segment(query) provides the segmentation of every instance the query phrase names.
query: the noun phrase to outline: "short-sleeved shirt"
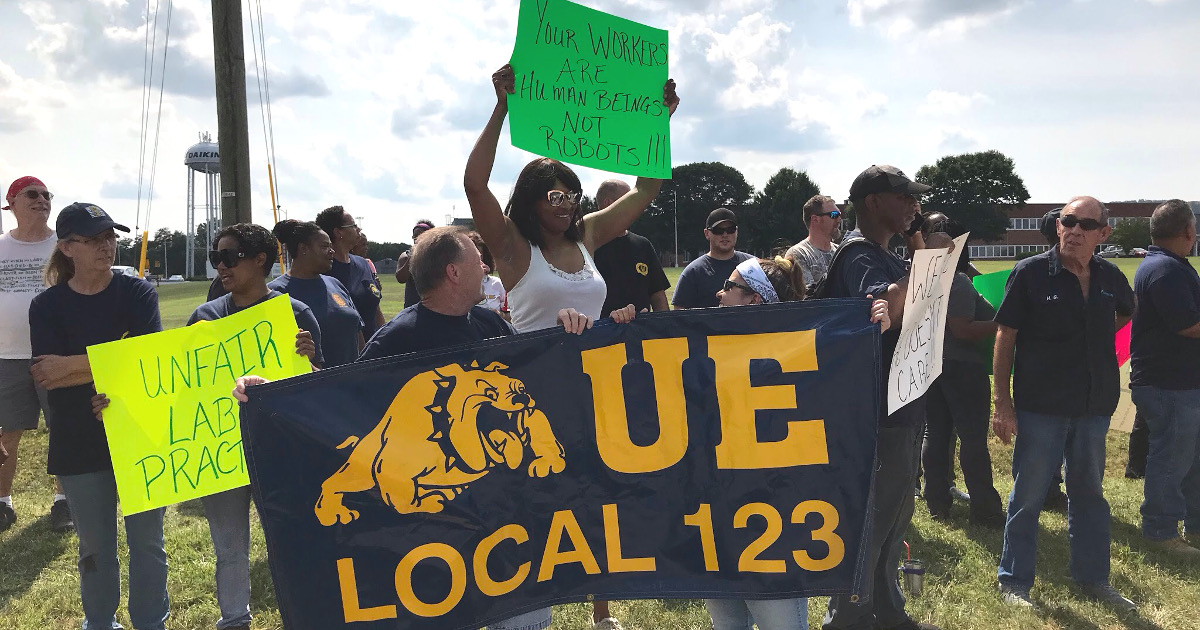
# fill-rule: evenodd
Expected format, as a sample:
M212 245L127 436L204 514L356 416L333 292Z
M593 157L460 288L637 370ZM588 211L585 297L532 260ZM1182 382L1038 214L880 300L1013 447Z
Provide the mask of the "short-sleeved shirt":
M751 255L740 251L735 251L729 260L720 260L705 254L692 261L680 275L671 303L678 308L694 308L717 307L719 303L716 293L722 289L724 284L739 263L752 257Z
M48 288L32 300L28 314L33 355L51 355L68 356L85 355L88 346L162 331L157 292L149 283L141 279L115 273L108 286L95 295L78 294L65 283ZM50 411L47 417L50 434L47 469L51 475L73 475L112 470L112 465L103 425L92 413L91 398L96 392L91 382L81 385L52 389L47 392Z
M1057 246L1048 251L1018 262L1008 280L1004 297L995 317L997 323L1017 330L1013 393L1014 409L1063 417L1108 416L1115 411L1119 397L1119 375L1115 349L1115 316L1133 314L1134 296L1126 277L1116 266L1097 256L1090 258L1089 296L1085 303L1078 278L1062 266Z
M350 253L350 261L345 263L334 260L330 270L326 275L336 278L347 290L360 316L364 339L370 338L377 328L376 316L382 296L381 285L375 267L370 260Z
M500 312L507 311L507 292L504 288L501 279L492 275L486 275L482 281L483 299L477 305L490 310Z
M593 257L596 266L607 285L607 295L601 310L601 317L608 317L612 311L633 304L639 312L650 308L650 296L671 286L662 267L655 249L649 240L635 233L628 232L597 249Z
M367 344L357 361L361 361L471 343L487 339L515 334L515 329L496 312L474 305L466 315L456 316L442 314L429 309L419 303L403 310L393 319L380 328Z
M1171 390L1200 389L1200 339L1181 336L1177 333L1200 322L1200 275L1187 260L1156 246L1151 246L1134 279L1134 292L1137 299L1137 308L1132 321L1131 338L1131 386L1150 386Z
M269 288L288 294L309 306L321 330L322 367L329 368L351 363L359 354L358 340L362 321L347 290L337 279L322 274L310 279L296 278L290 275L283 275L270 282Z
M995 310L975 288L966 273L958 272L953 279L947 309L947 318L964 317L974 321L992 321L995 315ZM980 351L980 346L975 342L960 340L952 334L947 326L945 333L943 349L943 359L950 361L961 361L986 365L987 356Z
M837 248L837 244L831 244L831 249L827 251L819 250L806 238L790 248L786 253L786 257L800 263L804 272L804 278L806 285L811 285L825 277L834 254Z
M842 253L837 266L829 271L828 285L829 297L865 297L869 295L881 299L890 286L898 282L908 275L909 263L878 244L863 238L862 233L856 230L847 234L842 246L846 251ZM925 397L921 396L888 416L886 405L881 405L879 422L882 427L912 426L922 423L925 417ZM891 360L900 337L901 327L895 324L881 337L882 353L881 367L882 383L886 383Z
M236 313L284 294L271 289L264 297L245 307L238 307L233 301L232 294L227 294L205 303L197 307L188 320L187 325L191 325L199 321L213 321ZM293 297L289 296L293 312L299 329L307 331L311 334L316 350L315 363L319 365L323 364L320 327L309 306Z
M0 359L31 359L29 320L28 313L33 298L45 289L43 282L43 268L57 246L57 236L52 232L48 238L38 242L29 242L18 240L9 233L0 234Z

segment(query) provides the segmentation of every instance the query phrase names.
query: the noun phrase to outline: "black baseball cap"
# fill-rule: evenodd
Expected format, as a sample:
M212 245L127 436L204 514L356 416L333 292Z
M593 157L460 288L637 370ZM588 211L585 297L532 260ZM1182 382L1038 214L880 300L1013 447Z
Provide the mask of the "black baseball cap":
M931 186L914 182L898 168L890 165L872 165L857 176L851 185L849 199L862 199L871 194L887 192L901 192L916 195L932 190Z
M59 213L56 223L56 231L58 238L63 239L73 234L83 237L89 238L111 228L128 233L131 229L117 223L101 208L94 204L83 202L76 202L66 207Z
M723 207L713 210L708 216L706 222L706 229L710 229L719 223L727 221L732 222L736 227L737 223L737 218L735 212Z

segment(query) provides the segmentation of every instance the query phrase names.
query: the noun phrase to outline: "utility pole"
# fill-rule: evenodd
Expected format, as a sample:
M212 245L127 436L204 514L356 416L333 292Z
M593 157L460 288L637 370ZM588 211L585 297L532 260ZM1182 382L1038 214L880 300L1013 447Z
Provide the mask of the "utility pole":
M221 226L244 222L252 222L247 103L241 0L212 0L215 79L221 176Z

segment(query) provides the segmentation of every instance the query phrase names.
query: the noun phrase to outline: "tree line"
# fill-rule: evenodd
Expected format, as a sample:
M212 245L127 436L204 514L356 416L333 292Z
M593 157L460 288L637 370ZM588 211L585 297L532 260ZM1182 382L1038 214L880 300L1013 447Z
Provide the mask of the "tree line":
M704 222L709 212L718 207L728 207L739 216L738 249L762 256L788 247L808 236L801 209L806 200L823 192L805 171L784 167L771 176L761 190L756 190L736 168L719 162L698 162L672 168L672 179L664 183L656 199L630 229L649 239L666 260L670 260L675 249L676 219L681 262L708 250L703 234ZM915 180L935 187L923 200L922 210L943 212L962 223L978 238L989 240L1001 238L1007 229L1010 211L1024 205L1030 196L1011 159L996 150L942 157L933 165L922 166L915 174ZM848 231L854 227L854 209L847 206L843 224ZM828 192L841 205L845 200L846 191Z

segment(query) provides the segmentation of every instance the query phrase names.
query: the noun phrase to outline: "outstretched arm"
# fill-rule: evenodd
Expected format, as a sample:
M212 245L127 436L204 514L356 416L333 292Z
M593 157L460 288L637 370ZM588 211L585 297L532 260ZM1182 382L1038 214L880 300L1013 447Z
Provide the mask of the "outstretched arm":
M623 234L654 200L660 190L663 180L643 177L639 177L630 191L603 210L589 214L583 218L586 245L589 251L594 253L596 249ZM678 107L680 100L676 92L676 83L669 78L663 88L663 102L668 108L669 116L673 114Z
M464 175L464 187L476 229L492 251L493 256L499 261L511 262L516 252L515 227L504 214L499 202L488 187L498 142L504 120L508 112L507 96L515 92L515 75L512 66L507 64L491 75L497 101L492 114L469 156Z

